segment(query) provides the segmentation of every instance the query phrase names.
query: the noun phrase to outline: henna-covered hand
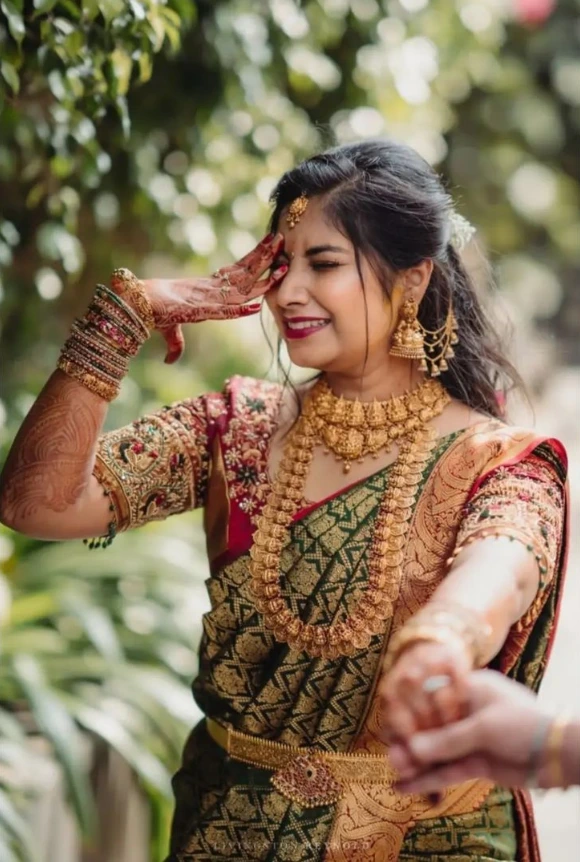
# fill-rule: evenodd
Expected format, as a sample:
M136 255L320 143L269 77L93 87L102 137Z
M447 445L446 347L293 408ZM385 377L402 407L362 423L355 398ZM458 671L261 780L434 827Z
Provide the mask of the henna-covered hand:
M213 320L233 319L258 313L261 303L247 303L262 296L282 279L287 271L287 266L281 266L268 277L261 278L272 266L283 245L283 234L265 236L258 246L236 263L222 268L212 276L187 279L152 279L142 281L144 289L153 309L156 329L161 332L167 344L166 363L170 364L178 360L183 351L184 343L182 324ZM112 288L117 287L113 279Z

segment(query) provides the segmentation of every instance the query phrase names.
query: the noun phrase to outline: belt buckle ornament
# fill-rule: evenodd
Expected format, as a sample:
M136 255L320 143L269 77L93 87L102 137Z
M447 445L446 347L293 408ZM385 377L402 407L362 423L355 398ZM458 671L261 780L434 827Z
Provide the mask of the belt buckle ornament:
M319 756L307 754L303 754L295 757L272 775L271 782L281 795L305 808L312 808L323 805L330 805L336 803L344 794L346 789L344 784L335 776L328 761Z

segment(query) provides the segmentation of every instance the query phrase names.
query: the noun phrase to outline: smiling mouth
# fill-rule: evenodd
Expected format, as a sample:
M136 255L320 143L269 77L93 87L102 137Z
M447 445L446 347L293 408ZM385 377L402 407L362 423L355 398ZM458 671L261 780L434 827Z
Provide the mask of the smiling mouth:
M283 320L285 336L290 339L303 338L313 334L326 327L331 321L327 319L301 320Z

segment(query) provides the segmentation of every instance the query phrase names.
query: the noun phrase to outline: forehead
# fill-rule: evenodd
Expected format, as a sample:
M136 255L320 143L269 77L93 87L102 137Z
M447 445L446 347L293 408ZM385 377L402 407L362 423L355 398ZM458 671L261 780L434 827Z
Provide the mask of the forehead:
M320 197L308 199L308 204L305 211L300 217L299 221L292 229L288 226L287 219L289 206L285 207L281 213L278 229L283 235L286 249L298 249L306 246L337 243L339 239L342 246L350 245L348 239L340 232L336 226L330 223L324 209L324 200Z

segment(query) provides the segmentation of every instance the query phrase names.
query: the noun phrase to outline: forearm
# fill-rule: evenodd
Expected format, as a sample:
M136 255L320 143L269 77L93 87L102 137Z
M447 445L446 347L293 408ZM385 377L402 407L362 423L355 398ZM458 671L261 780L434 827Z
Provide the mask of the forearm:
M97 442L107 411L108 403L71 377L57 370L51 376L28 414L15 439L0 477L0 520L15 530L33 533L56 517L60 518L78 505L89 485L95 456Z
M99 284L83 318L74 321L58 361L57 371L51 376L17 434L0 480L0 519L15 530L37 538L56 539L104 535L110 522L109 505L92 475L98 440L109 402L117 396L130 362L150 332L131 304L110 289ZM139 286L130 284L127 289L146 303Z
M434 593L430 603L456 605L475 613L488 628L484 653L479 664L487 664L501 648L507 637L509 630L528 608L538 590L539 576L536 560L526 547L521 542L513 541L506 537L479 540L464 548L455 560L446 577Z

